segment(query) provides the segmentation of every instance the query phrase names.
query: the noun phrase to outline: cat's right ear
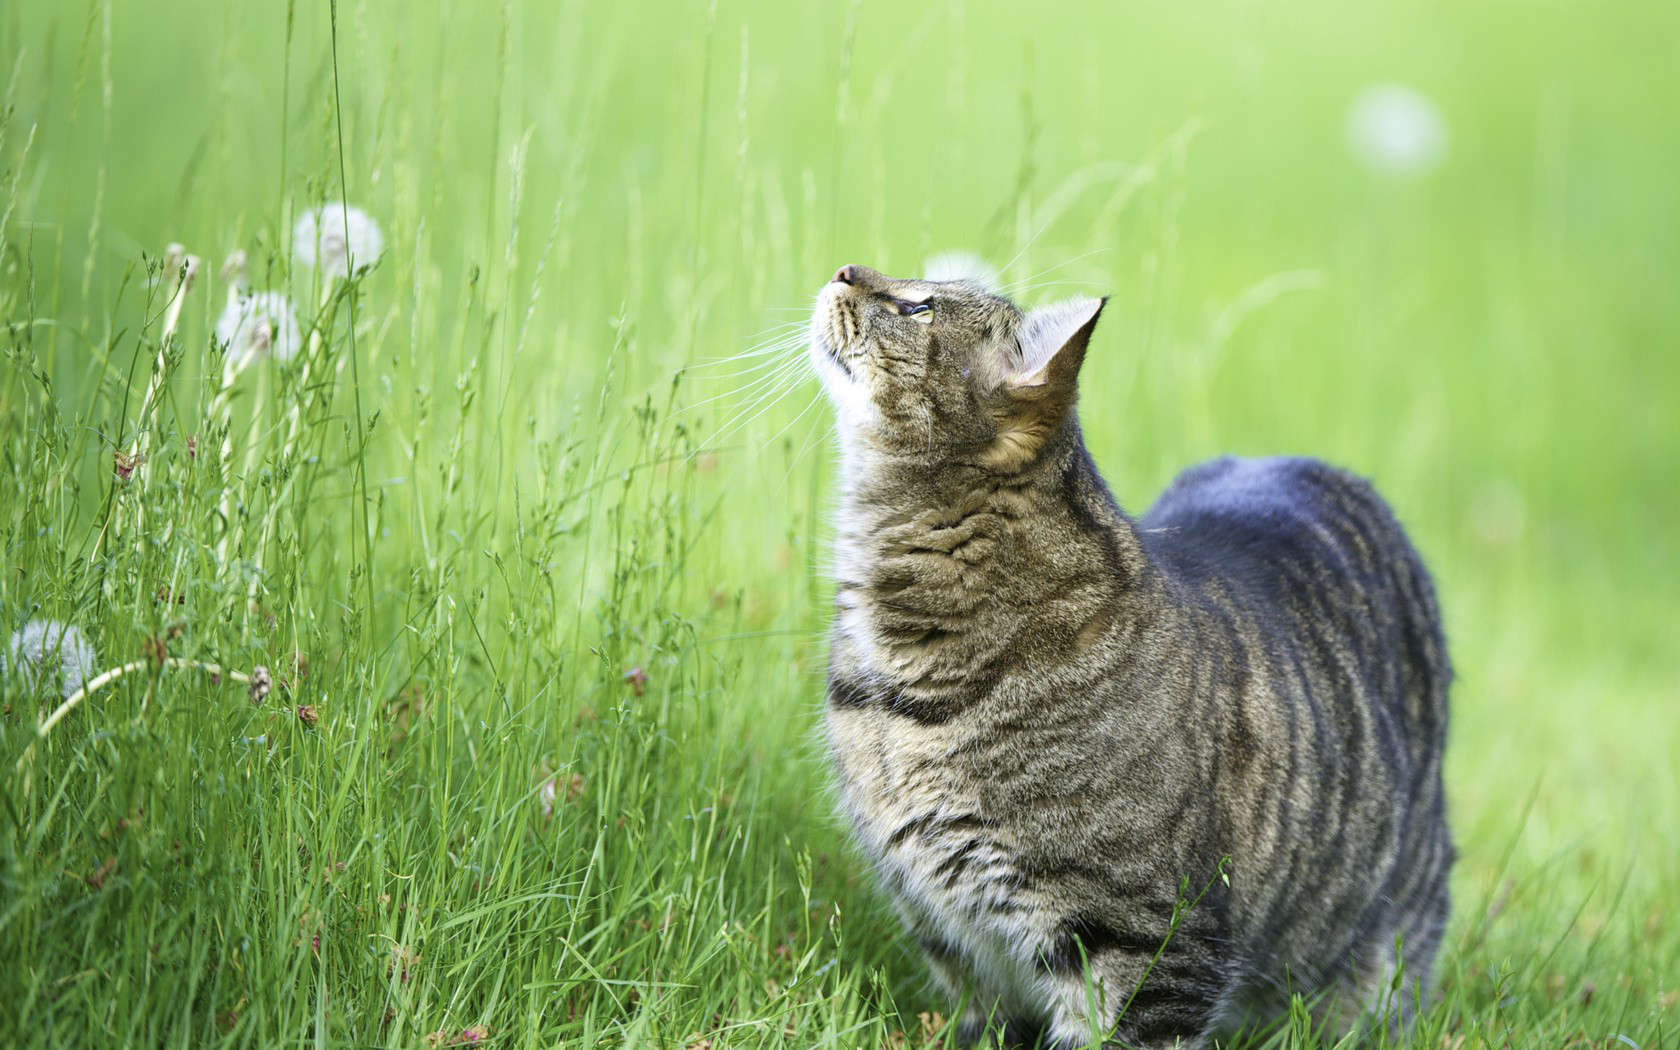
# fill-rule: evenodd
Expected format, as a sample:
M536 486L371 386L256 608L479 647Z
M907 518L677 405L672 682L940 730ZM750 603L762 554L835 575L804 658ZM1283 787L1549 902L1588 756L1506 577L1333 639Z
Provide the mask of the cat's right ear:
M1021 365L1007 380L1007 385L1023 395L1072 393L1093 330L1107 297L1071 299L1034 310L1026 316L1018 335Z
M1035 310L1026 316L1017 335L1020 353L1018 363L1008 368L999 389L1007 396L994 408L998 429L981 462L998 470L1015 470L1032 461L1047 442L1063 425L1077 398L1077 376L1091 336L1106 299L1079 298Z

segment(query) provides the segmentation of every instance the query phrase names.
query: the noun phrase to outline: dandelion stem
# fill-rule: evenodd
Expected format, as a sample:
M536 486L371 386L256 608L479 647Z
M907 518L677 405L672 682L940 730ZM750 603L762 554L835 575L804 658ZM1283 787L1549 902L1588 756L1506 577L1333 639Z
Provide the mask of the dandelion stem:
M41 723L36 736L43 739L59 721L86 698L110 684L127 675L156 666L149 660L139 660L104 671L71 695ZM160 669L199 670L209 674L224 676L236 682L249 685L251 676L242 672L226 670L217 664L180 658L165 658Z

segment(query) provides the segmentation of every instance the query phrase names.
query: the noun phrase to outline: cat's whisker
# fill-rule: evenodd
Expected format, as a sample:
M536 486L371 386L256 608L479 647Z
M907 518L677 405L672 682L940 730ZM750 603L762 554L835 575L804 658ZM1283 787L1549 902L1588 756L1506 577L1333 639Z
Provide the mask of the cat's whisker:
M799 450L790 461L788 470L785 474L782 482L785 487L796 465L801 461L812 446L812 440L820 431L827 437L834 435L838 426L837 420L831 419L827 428L821 427L821 418L820 413L807 428L805 439L802 443ZM821 403L824 393L820 388L813 394L813 404Z
M822 394L819 387L813 394L805 406L790 421L763 443L762 449L767 450L785 433L808 414L815 405L819 404Z
M798 386L797 380L777 392L775 396L762 398L760 402L756 402L756 410L742 418L746 410L740 413L711 438L708 444L718 444L748 426L789 394ZM749 410L754 406L748 406Z
M779 353L806 342L808 338L805 325L801 324L786 332L780 333L735 354L706 359L683 366L684 369L698 369L709 368L737 361Z
M1048 222L1038 228L1010 260L999 269L999 274L1007 274L1015 265L1031 248L1048 228Z
M689 370L714 378L717 369L733 365L743 365L745 369L749 370L784 360L790 353L802 350L804 346L799 343L790 343L784 345L713 360L688 366Z
M1049 288L1071 286L1089 290L1098 286L1097 282L1072 279L1065 279L1032 283L1019 288L1011 288L1007 294L1012 298L1026 295Z
M774 401L796 386L801 375L806 370L802 358L785 362L775 370L740 388L726 391L709 399L708 403L726 397L736 397L743 403L737 410L737 415L753 410L768 400Z
M803 354L772 363L766 366L770 370L756 377L746 384L730 388L712 396L683 406L677 412L682 413L690 412L728 397L744 397L766 387L773 388L779 380L799 371L804 367ZM748 372L755 372L761 370L755 369Z
M738 353L716 358L711 358L685 364L672 371L667 377L688 371L697 371L718 366L732 362L781 352L790 347L798 345L806 339L807 323L790 321L774 326L760 334L759 340Z
M736 371L715 376L708 375L706 378L719 381L744 376L752 375L767 369L784 365L791 359L802 359L804 346L783 347L774 354ZM719 366L730 363L728 360L716 362ZM790 354L790 351L801 351L797 353Z
M1056 272L1091 256L1108 253L1113 249L1106 248L1096 248L1065 260L1038 272L1004 285L1002 289L1003 294L1010 296L1016 295L1039 278Z
M1104 247L1099 247L1065 259L1023 278L1017 279L1012 285L1019 285L1066 268L1089 257L1110 252L1112 249Z

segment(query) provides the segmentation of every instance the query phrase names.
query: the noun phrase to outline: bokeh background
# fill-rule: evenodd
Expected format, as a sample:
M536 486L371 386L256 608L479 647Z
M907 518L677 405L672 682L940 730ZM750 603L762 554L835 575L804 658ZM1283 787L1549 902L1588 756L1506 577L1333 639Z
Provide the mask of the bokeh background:
M1447 783L1463 852L1442 1034L1512 1031L1540 1041L1673 1031L1680 956L1680 540L1680 250L1680 79L1673 71L1680 7L1655 0L1438 2L788 3L387 3L300 4L17 0L0 10L0 266L5 630L40 615L81 624L113 665L170 632L171 651L236 667L310 657L293 699L320 708L321 725L304 730L196 678L124 682L26 756L43 703L7 681L3 933L16 1021L47 1038L406 1040L478 1025L509 1041L866 1043L939 1034L914 1015L939 1009L831 814L819 739L832 422L790 339L821 282L846 261L912 276L940 252L975 253L1031 304L1078 292L1112 296L1084 374L1081 417L1096 460L1125 506L1141 512L1177 469L1222 452L1315 454L1374 478L1435 570L1459 673ZM215 272L232 250L248 252L250 285L290 293L337 372L274 362L241 377L232 460L214 469L193 455L223 371L211 334L230 287ZM292 260L292 224L309 207L342 198L381 222L387 253L329 312L317 274ZM140 418L162 307L147 277L171 241L206 259L187 301L162 406ZM220 556L222 494L281 523L273 545ZM139 486L114 480L111 459L140 422L157 445ZM276 420L308 404L305 450L284 449Z

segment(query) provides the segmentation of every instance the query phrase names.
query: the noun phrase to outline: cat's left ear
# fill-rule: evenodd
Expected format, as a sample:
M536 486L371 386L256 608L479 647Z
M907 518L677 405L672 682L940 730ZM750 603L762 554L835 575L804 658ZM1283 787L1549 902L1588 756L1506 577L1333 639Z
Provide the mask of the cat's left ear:
M1094 327L1107 299L1082 297L1068 300L1037 309L1027 315L1018 334L1022 364L1008 380L1008 385L1023 393L1038 389L1049 391L1072 391Z

